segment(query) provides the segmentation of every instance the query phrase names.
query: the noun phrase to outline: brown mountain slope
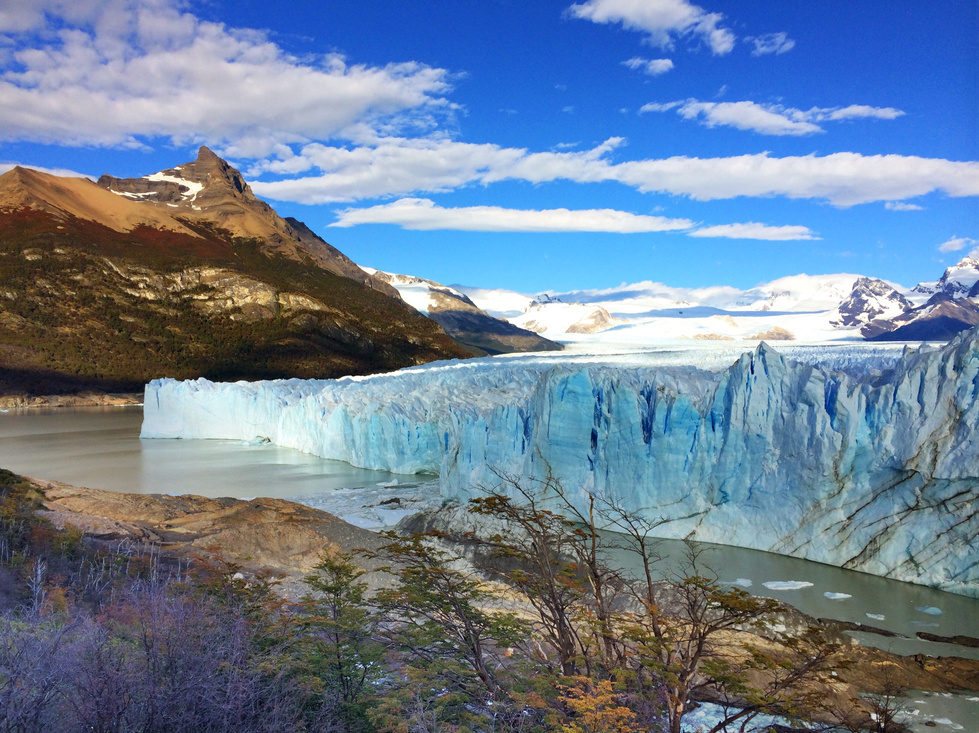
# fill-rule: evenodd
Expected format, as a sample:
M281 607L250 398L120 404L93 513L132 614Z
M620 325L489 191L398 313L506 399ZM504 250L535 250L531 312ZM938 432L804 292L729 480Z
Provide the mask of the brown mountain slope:
M17 168L0 177L0 394L63 393L84 389L130 390L156 377L229 379L291 377L313 378L382 371L434 360L467 356L442 330L361 271L354 279L343 274L349 261L303 227L291 225L251 195L235 170L201 152L208 172L182 167L177 172L208 179L183 191L179 183L163 181L161 200L156 203L121 195L83 179L67 179ZM174 206L165 197L181 197Z
M100 177L98 185L124 198L149 206L164 214L215 226L228 232L235 237L259 239L264 253L277 254L300 261L310 260L323 269L355 280L398 298L394 289L372 278L338 250L330 245L299 221L280 217L271 206L255 197L240 173L206 147L202 146L195 161L142 178L121 179L106 175Z
M122 198L102 188L88 179L59 177L20 167L16 167L0 177L0 209L15 210L26 207L50 213L61 219L70 216L97 223L118 232L128 232L139 226L146 226L173 231L192 236L199 236L165 210Z

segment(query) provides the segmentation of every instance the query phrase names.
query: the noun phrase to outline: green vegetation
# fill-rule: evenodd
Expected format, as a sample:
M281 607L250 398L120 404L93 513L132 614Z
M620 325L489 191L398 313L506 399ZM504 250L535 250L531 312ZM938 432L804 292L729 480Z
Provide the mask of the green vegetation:
M201 376L218 380L294 377L323 378L389 370L437 359L468 356L433 323L395 300L314 265L263 252L258 241L229 238L220 232L197 226L200 238L142 227L122 234L93 223L27 209L0 216L0 384L9 391L51 393L83 389L134 390L156 377L193 378ZM229 294L210 282L186 282L186 271L214 268L240 280L233 287L258 289L269 300L228 302ZM321 309L284 309L274 300L278 293L299 294L322 304Z
M374 557L385 559L390 582L372 595L352 556L328 554L306 579L310 593L293 602L282 599L270 577L245 578L234 565L200 561L190 566L144 546L94 541L73 530L57 530L36 513L42 497L37 488L7 471L0 475L0 731L326 731L344 733L447 731L560 731L568 733L676 732L701 699L718 701L724 717L710 731L773 731L769 715L807 730L864 730L874 725L863 710L828 699L825 682L840 666L833 646L810 634L794 639L771 628L778 604L717 584L692 552L682 574L663 581L627 577L605 562L606 540L596 521L617 523L648 568L655 562L648 526L614 507L593 505L587 516L575 516L559 487L546 484L531 492L515 484L473 502L471 511L502 530L488 539L464 538L487 562L486 575L477 575L438 534L389 535ZM886 732L902 730L891 718L901 698L889 689L871 701Z

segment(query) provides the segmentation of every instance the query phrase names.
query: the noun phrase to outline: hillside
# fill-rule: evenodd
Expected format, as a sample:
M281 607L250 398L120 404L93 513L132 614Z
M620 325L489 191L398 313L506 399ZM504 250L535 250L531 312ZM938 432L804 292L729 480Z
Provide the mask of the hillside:
M411 276L389 273L370 268L363 268L372 277L392 285L404 300L436 322L455 340L468 347L477 355L535 351L557 351L563 349L561 345L540 336L534 332L517 326L504 319L493 317L480 308L467 296L453 288L431 280Z
M68 393L88 388L106 391L136 389L154 377L235 379L292 377L327 377L383 371L439 359L469 356L436 325L407 306L390 286L374 279L299 222L283 219L252 194L238 172L204 147L195 162L141 179L101 178L100 184L17 168L0 177L0 393Z

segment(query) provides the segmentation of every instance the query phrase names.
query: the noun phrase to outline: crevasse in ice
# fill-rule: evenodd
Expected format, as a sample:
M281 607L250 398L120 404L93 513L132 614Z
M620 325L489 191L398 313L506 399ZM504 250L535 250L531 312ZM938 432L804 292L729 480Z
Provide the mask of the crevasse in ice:
M500 475L531 482L551 474L581 503L590 492L612 498L628 509L665 522L656 531L662 536L688 538L778 552L979 597L979 512L979 331L974 329L941 349L909 351L888 360L869 353L862 360L843 350L786 357L764 343L725 368L703 369L678 365L683 356L662 356L649 362L591 358L489 359L431 365L373 377L315 381L292 380L227 384L159 379L147 385L142 437L268 439L275 443L365 467L405 473L438 472L444 495L461 500L500 484Z

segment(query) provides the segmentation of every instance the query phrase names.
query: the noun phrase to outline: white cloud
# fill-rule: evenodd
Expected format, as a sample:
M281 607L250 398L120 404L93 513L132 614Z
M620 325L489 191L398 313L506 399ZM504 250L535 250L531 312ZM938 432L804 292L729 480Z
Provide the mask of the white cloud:
M968 247L972 247L979 244L979 240L965 237L956 237L954 236L939 246L939 251L945 253L959 251Z
M690 220L643 215L608 209L578 210L559 209L543 210L521 210L490 206L442 208L429 199L407 198L387 204L364 208L351 208L339 212L338 219L330 227L347 227L370 223L396 224L408 230L443 230L497 232L582 232L641 233L683 230L695 226Z
M722 55L732 51L736 38L731 31L720 26L723 16L717 13L710 13L686 0L587 0L583 3L573 5L567 10L571 16L603 24L619 23L625 28L646 33L648 43L664 49L672 49L676 38L692 36L700 38L716 55Z
M814 108L805 113L821 120L840 120L862 118L871 118L891 120L904 115L903 111L892 108L877 108L864 105L851 105L843 108L832 108L826 109Z
M348 64L342 56L331 54L304 61L289 55L260 33L208 22L180 10L177 0L71 0L36 0L15 5L23 12L0 14L0 32L6 29L14 49L0 72L0 139L69 144L136 146L149 137L162 136L178 144L202 141L218 146L231 141L247 141L249 154L268 156L277 144L306 142L336 135L354 123L366 123L378 130L428 129L453 109L442 95L451 88L448 72L410 61L378 67Z
M895 119L905 112L892 108L877 108L864 105L852 105L842 108L813 108L804 111L779 105L765 105L750 101L726 102L702 102L695 99L688 100L663 103L650 103L640 107L640 113L676 109L678 114L686 119L695 120L708 127L727 126L769 135L786 135L799 136L817 133L825 131L816 122L848 120L860 118Z
M754 37L746 37L746 41L753 43L754 47L751 55L755 56L768 55L772 54L779 55L791 50L795 45L795 41L787 37L787 33L783 32L777 32Z
M793 199L822 199L843 207L878 201L900 201L940 190L953 197L979 196L979 162L964 162L897 155L864 156L858 153L842 152L824 156L808 155L777 158L766 153L720 158L695 158L680 156L671 158L625 162L609 167L609 177L644 192L662 192L687 196L700 201L746 197L784 196Z
M808 240L816 240L821 238L814 235L807 227L794 225L782 226L770 226L755 222L749 222L703 227L690 232L688 236L695 237L704 237L777 241Z
M272 199L311 204L444 191L472 184L486 184L507 180L522 180L537 184L561 180L583 183L617 182L641 191L686 196L703 201L743 197L775 197L825 200L840 207L873 202L900 202L939 190L952 197L979 196L979 163L896 155L865 155L849 152L826 155L774 157L767 153L711 158L679 157L611 162L608 155L625 144L622 138L612 138L591 150L537 152L488 144L474 144L445 140L387 138L351 149L314 143L303 147L298 155L318 174L290 180L251 183L256 194ZM265 161L248 173L255 177L273 163Z
M909 203L897 202L889 202L891 201L885 203L885 208L894 211L920 211L924 209L919 205Z
M635 57L622 63L629 68L635 70L641 70L648 75L655 76L668 72L674 68L674 62L670 59L646 59Z
M297 156L319 171L321 175L271 182L253 181L251 185L256 194L272 199L312 204L357 200L422 192L441 192L475 183L485 184L508 179L519 179L543 182L561 179L577 181L590 180L606 180L608 164L601 158L624 141L615 137L591 150L532 153L520 148L504 148L491 144L477 144L446 140L394 138L381 138L370 144L350 149L314 143L304 146ZM278 161L265 161L252 167L247 173L252 178L274 169Z

